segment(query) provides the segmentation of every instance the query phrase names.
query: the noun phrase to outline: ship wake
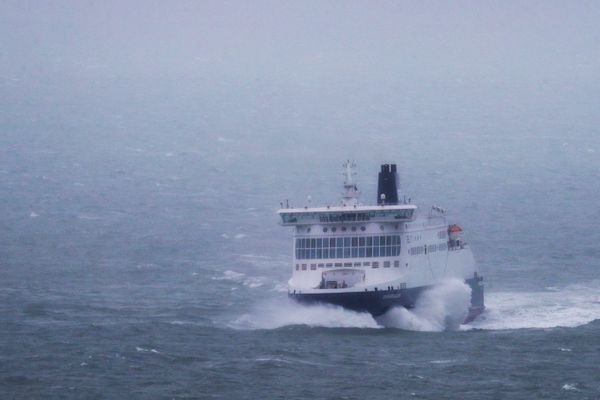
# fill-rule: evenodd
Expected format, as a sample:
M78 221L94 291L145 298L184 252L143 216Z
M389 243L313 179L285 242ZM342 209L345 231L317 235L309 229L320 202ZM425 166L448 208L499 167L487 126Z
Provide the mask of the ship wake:
M532 292L486 292L486 312L469 325L471 328L493 330L539 328L572 327L584 325L600 318L600 281L594 281L584 284L574 284L561 288L549 287L542 291Z

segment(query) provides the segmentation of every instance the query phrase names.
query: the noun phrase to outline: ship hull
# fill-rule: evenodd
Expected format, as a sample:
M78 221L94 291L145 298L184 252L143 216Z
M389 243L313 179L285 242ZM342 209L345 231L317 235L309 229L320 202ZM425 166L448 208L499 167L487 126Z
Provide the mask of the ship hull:
M359 312L368 312L375 317L380 316L392 308L400 306L408 309L412 309L423 292L434 287L432 286L422 286L411 288L369 291L360 292L320 293L290 293L289 297L299 302L307 304L314 303L323 303L337 305L347 309ZM484 301L484 291L481 277L474 277L465 281L471 288L471 303L468 314L463 323L467 323L472 321L485 310Z

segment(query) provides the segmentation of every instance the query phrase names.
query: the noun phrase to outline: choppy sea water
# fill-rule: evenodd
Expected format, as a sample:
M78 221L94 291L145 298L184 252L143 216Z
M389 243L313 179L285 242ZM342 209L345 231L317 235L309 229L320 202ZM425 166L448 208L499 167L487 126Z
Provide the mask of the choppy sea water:
M577 105L577 97L551 97L554 90L531 92L522 99L506 89L505 98L520 102L495 114L486 94L462 87L450 89L471 94L475 99L459 97L457 103L435 101L439 88L416 97L417 117L408 111L395 118L390 113L405 106L404 100L385 100L382 108L356 115L359 105L379 98L369 92L346 111L337 110L335 102L315 105L309 97L291 114L274 99L267 114L245 92L235 101L223 94L219 105L190 102L201 90L167 98L148 89L147 95L117 101L109 88L95 88L105 103L95 103L83 94L80 101L56 105L42 95L32 107L16 100L3 111L0 163L0 398L331 398L594 399L600 397L600 263L597 198L600 193L598 115ZM401 169L402 191L419 204L448 206L451 222L460 222L485 275L487 311L475 323L460 326L446 322L464 312L465 286L453 281L433 292L414 311L396 309L376 321L371 316L326 306L301 306L288 301L285 286L291 270L291 233L278 225L274 211L285 198L302 205L310 194L314 203L333 201L339 196L339 165L349 156L359 164L358 182L366 203L374 197L378 163L397 161ZM23 110L25 106L42 111L34 115ZM334 125L343 135L327 132Z

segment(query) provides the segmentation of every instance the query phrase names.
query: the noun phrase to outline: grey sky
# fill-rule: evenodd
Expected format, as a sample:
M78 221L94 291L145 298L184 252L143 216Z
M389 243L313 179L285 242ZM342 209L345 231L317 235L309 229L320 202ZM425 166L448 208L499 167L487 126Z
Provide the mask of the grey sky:
M384 81L446 79L518 80L556 80L595 81L600 64L600 2L525 1L521 2L478 2L310 1L304 2L252 1L124 1L4 1L0 7L0 71L3 77L53 78L62 74L98 77L168 77L179 76L242 79L318 81L331 79Z

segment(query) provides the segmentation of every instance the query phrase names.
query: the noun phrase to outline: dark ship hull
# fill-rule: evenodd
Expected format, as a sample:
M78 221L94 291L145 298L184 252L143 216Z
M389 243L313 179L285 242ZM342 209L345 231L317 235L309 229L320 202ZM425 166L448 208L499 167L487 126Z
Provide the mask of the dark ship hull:
M421 294L425 291L432 288L434 286L421 286L423 287L405 288L401 289L395 288L380 290L359 292L319 293L290 293L289 297L299 302L307 304L314 303L323 303L337 305L347 309L359 312L367 312L371 314L375 317L382 315L392 308L400 306L409 309L414 308L417 301ZM485 308L484 303L484 288L482 282L482 277L477 276L465 281L471 288L471 303L467 317L465 319L464 323L470 322L483 312Z

